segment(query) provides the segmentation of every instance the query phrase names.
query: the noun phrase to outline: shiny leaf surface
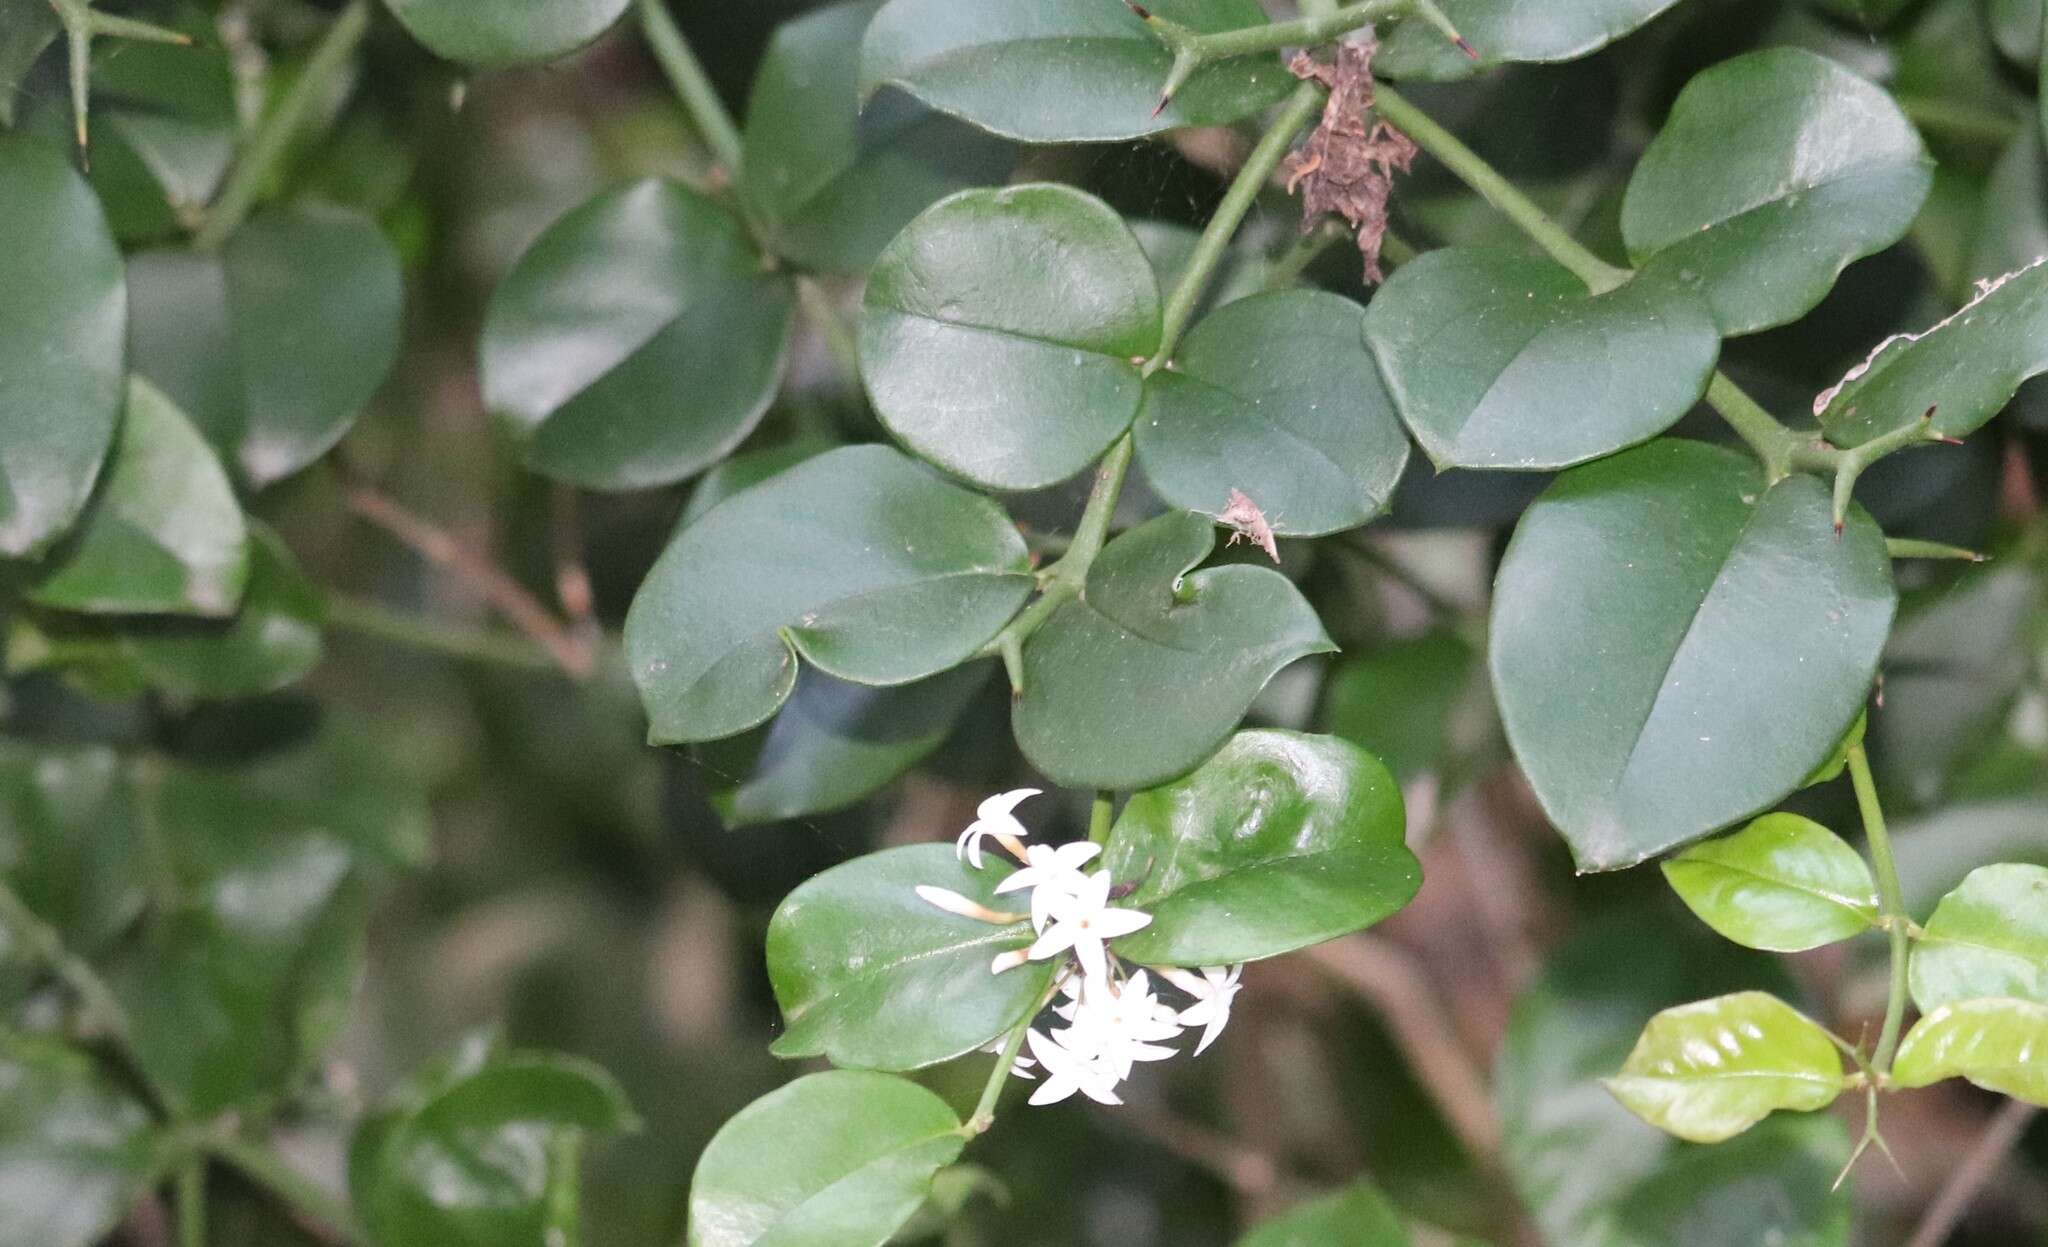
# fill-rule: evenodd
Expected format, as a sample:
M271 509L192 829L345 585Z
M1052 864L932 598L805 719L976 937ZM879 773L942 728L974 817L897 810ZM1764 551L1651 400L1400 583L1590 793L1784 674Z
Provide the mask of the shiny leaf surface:
M1820 1027L1767 992L1745 992L1667 1009L1650 1021L1618 1075L1606 1080L1607 1087L1630 1111L1670 1134L1699 1143L1719 1142L1744 1132L1777 1110L1813 1111L1826 1107L1842 1092L1844 1081L1840 1052Z
M1948 1078L1962 1077L1979 1087L2042 1107L2048 1107L2048 1067L2038 1057L2048 1044L2048 1004L2027 1000L1987 998L1942 1005L1920 1019L1901 1042L1892 1071L1894 1085L1904 1088L1924 1087Z
M414 38L440 57L472 65L494 67L550 60L571 53L600 35L624 13L629 0L384 0Z
M1963 1000L1988 997L2018 998L2048 1005L2048 869L2031 864L1997 864L1976 869L1940 902L1913 948L1910 981L1914 1002L1924 1013Z
M1747 947L1782 952L1801 951L1844 940L1873 929L1878 913L1878 895L1870 870L1856 851L1828 828L1795 814L1775 813L1760 818L1737 833L1696 845L1662 865L1666 878L1688 907L1719 934Z

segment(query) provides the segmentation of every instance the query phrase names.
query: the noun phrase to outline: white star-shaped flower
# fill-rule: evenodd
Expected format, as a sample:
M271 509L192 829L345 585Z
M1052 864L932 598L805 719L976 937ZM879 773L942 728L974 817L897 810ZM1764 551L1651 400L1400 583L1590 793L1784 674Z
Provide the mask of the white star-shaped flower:
M1098 1103L1114 1106L1122 1103L1115 1091L1117 1080L1112 1070L1097 1057L1070 1049L1057 1039L1034 1028L1027 1033L1027 1043L1046 1077L1028 1100L1034 1106L1053 1104L1069 1098L1077 1092Z
M1128 1077L1135 1062L1165 1060L1177 1054L1161 1042L1177 1038L1183 1031L1172 1008L1159 1001L1151 989L1147 975L1142 970L1119 987L1112 988L1106 980L1085 981L1072 1007L1065 1012L1072 1025L1058 1036L1066 1048L1091 1055L1108 1065L1120 1080Z
M984 838L993 838L1021 860L1026 856L1021 842L1030 833L1013 814L1014 809L1025 800L1040 793L1039 789L1021 788L992 796L982 801L977 808L977 817L956 841L956 853L976 869L982 868L982 842Z
M1075 892L1051 895L1046 905L1047 925L1028 950L1029 960L1047 960L1071 949L1088 979L1103 979L1107 970L1106 942L1146 927L1152 920L1151 915L1135 910L1112 907L1107 904L1112 882L1107 870L1090 875Z
M1024 867L1001 882L995 890L999 895L1027 888L1033 889L1031 900L1031 916L1034 929L1043 932L1051 903L1055 896L1076 894L1087 885L1088 877L1082 868L1102 853L1102 846L1088 840L1059 846L1033 845L1028 848Z
M1228 967L1203 967L1200 978L1184 970L1165 970L1161 974L1182 991L1195 998L1195 1003L1179 1012L1177 1021L1188 1027L1202 1026L1204 1032L1193 1053L1198 1056L1211 1045L1227 1026L1234 998L1241 989L1240 981L1243 966Z

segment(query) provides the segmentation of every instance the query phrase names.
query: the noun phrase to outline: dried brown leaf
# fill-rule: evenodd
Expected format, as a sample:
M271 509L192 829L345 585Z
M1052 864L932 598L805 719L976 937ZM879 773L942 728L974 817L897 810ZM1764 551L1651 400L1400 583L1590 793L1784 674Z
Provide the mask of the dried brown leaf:
M1304 52L1296 55L1289 68L1297 77L1322 83L1331 91L1320 122L1304 144L1288 156L1285 165L1290 193L1301 194L1305 234L1326 214L1338 214L1352 225L1363 260L1366 281L1375 284L1385 280L1379 257L1388 225L1388 203L1396 172L1407 172L1419 150L1411 139L1383 121L1367 121L1374 99L1372 61L1379 45L1369 32L1339 45L1334 64L1323 64Z

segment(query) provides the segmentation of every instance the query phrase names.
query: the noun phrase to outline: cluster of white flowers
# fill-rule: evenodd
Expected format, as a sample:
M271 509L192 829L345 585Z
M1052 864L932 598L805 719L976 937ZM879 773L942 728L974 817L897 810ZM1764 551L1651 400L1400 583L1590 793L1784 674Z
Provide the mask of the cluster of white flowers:
M1017 806L1040 790L1019 789L986 799L956 845L960 858L978 870L984 868L984 842L993 841L1021 864L994 889L1000 895L1029 892L1027 913L998 912L954 891L924 885L915 890L925 901L949 912L1000 925L1028 921L1037 936L1029 946L996 957L990 971L998 975L1032 961L1055 961L1056 1003L1047 1013L1064 1025L1042 1029L1036 1024L1025 1034L1030 1056L1018 1056L1012 1072L1029 1080L1040 1068L1045 1079L1030 1098L1031 1105L1051 1104L1079 1094L1103 1104L1121 1104L1116 1090L1138 1062L1163 1060L1177 1053L1165 1044L1193 1028L1202 1028L1195 1054L1207 1050L1228 1023L1242 967L1203 967L1198 974L1182 968L1132 966L1116 956L1109 942L1148 926L1152 915L1111 904L1115 887L1108 870L1087 870L1103 852L1099 844L1024 845L1030 833L1014 815ZM1154 983L1165 983L1191 999L1179 1009L1159 998ZM988 1050L1000 1052L1005 1042L999 1038Z

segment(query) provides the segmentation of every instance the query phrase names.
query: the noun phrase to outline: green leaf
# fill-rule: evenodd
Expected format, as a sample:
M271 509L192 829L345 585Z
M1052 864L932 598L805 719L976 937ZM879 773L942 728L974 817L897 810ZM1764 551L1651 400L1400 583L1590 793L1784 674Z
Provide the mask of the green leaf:
M367 1227L382 1247L500 1247L546 1243L550 1193L558 1184L575 1182L576 1149L561 1144L582 1135L635 1130L639 1124L613 1078L592 1064L564 1056L518 1055L491 1059L478 1069L451 1077L420 1102L389 1118L370 1118L371 1133L360 1137L364 1151L351 1154L351 1192Z
M891 90L862 106L858 79L861 37L883 0L845 0L783 24L770 42L748 101L741 194L768 226L770 249L800 265L834 272L865 273L888 240L929 204L961 188L1004 182L1015 157L1010 147Z
M1802 787L1813 787L1833 781L1847 769L1849 755L1852 750L1863 743L1868 729L1868 710L1860 713L1826 759L1807 777Z
M418 864L425 854L427 813L424 794L360 728L330 719L309 737L249 762L170 766L159 778L153 811L176 902L153 912L135 948L113 968L113 986L134 1022L133 1048L139 1062L184 1111L196 1115L269 1106L323 1051L345 1021L360 972L364 928L373 891L392 872Z
M0 1034L0 1194L8 1213L0 1222L0 1247L90 1247L114 1229L158 1173L161 1147L148 1110L98 1070L89 1056L52 1040L24 1035Z
M1025 545L996 504L953 485L885 446L859 446L823 453L721 503L676 534L636 594L626 625L626 651L650 718L650 741L662 744L712 740L764 723L787 698L796 680L798 654L837 678L876 686L906 683L958 666L995 635L1032 591Z
M1261 506L1276 534L1314 536L1363 525L1386 509L1408 459L1409 443L1360 334L1363 309L1336 295L1303 289L1242 298L1207 316L1188 334L1169 367L1148 378L1135 428L1136 453L1154 490L1171 505L1214 515L1222 513L1232 490L1241 490Z
M1438 630L1417 637L1393 641L1345 656L1326 684L1317 720L1324 730L1355 743L1382 760L1402 783L1443 767L1451 748L1452 723L1465 703L1476 699L1478 656L1470 644L1451 631Z
M141 378L132 378L118 436L101 482L76 531L53 554L26 596L41 606L94 614L178 614L220 618L232 615L240 603L249 575L250 558L246 524L224 467L198 430L163 394Z
M1630 180L1622 215L1623 236L1637 265L1702 292L1723 334L1743 334L1792 322L1818 305L1848 263L1883 249L1905 236L1932 184L1932 162L1910 121L1882 88L1814 52L1776 47L1723 61L1690 81Z
M1409 1247L1411 1239L1397 1212L1377 1188L1362 1179L1339 1192L1304 1204L1279 1217L1259 1225L1238 1241L1237 1247Z
M1768 992L1749 991L1667 1009L1650 1020L1619 1074L1604 1083L1628 1110L1671 1135L1699 1143L1720 1142L1748 1130L1776 1110L1816 1111L1835 1101L1845 1086L1840 1054L1823 1029Z
M2048 1067L2038 1056L2048 1048L2048 1004L2027 1000L1990 998L1966 1000L1940 1006L1920 1019L1901 1042L1892 1070L1892 1085L1907 1089L1924 1087L1948 1078L1962 1077L1983 1089L2048 1108Z
M838 680L817 670L803 671L791 696L769 725L746 735L700 745L692 752L710 778L708 797L729 829L832 811L853 804L880 790L941 745L975 693L989 681L989 667L972 663L902 687L873 688Z
M1896 335L1884 341L1838 385L1816 399L1815 410L1830 441L1853 447L1919 421L1931 410L1930 432L1960 438L1979 428L2007 405L2022 383L2048 369L2048 262L2038 260L2019 271L1982 282L1979 296L1952 316L1917 334Z
M403 311L403 279L397 254L373 221L351 209L295 206L264 211L239 228L219 255L162 249L133 257L129 265L132 365L183 409L252 486L261 487L293 474L320 458L339 441L391 372L397 360Z
M1163 110L1158 107L1173 59L1165 45L1126 7L1087 0L889 0L869 27L862 49L861 90L865 96L884 84L900 85L931 106L1001 135L1029 142L1106 141L1127 139L1187 126L1229 124L1280 100L1296 83L1275 57L1247 57L1219 62L1197 70ZM1202 34L1262 25L1268 19L1253 0L1157 0L1145 6L1154 14Z
M1143 394L1139 365L1158 348L1160 330L1159 292L1146 256L1115 210L1083 192L1057 185L1035 185L961 192L929 208L886 247L869 278L860 337L861 367L878 416L905 447L964 478L993 489L1022 490L1058 483L1092 464L1133 421Z
M1129 790L1152 786L1187 772L1222 745L1270 677L1297 658L1334 649L1314 611L1285 577L1270 568L1239 564L1193 571L1214 549L1214 529L1206 517L1171 511L1112 541L1092 565L1081 599L1061 605L1024 648L1024 693L1014 706L1013 731L1027 758L1048 778L1065 787Z
M1746 1247L1768 1243L1788 1247L1845 1247L1856 1219L1851 1199L1836 1192L1850 1152L1839 1123L1823 1117L1776 1118L1733 1140L1713 1146L1682 1146L1654 1173L1632 1187L1615 1205L1616 1236L1601 1247L1664 1247L1676 1243L1709 1247Z
M930 1192L934 1175L958 1156L964 1145L959 1119L936 1094L903 1079L867 1072L835 1071L805 1076L754 1102L726 1123L701 1156L690 1189L688 1247L879 1247L917 1211Z
M1535 8L1519 0L1439 0L1439 8L1481 57L1476 63L1448 42L1434 26L1414 16L1398 22L1389 33L1375 65L1376 71L1392 79L1454 80L1467 77L1479 69L1508 62L1550 62L1571 60L1588 54L1629 33L1672 6L1678 0L1552 0Z
M1878 913L1876 885L1864 860L1833 831L1794 813L1773 813L1760 818L1737 833L1693 846L1662 865L1666 878L1687 906L1718 934L1747 947L1780 952L1802 951L1851 938L1874 928Z
M1674 424L1703 393L1718 356L1720 342L1705 301L1670 280L1641 275L1607 294L1590 295L1581 280L1550 260L1490 249L1454 248L1430 252L1398 270L1375 297L1365 317L1365 335L1402 417L1436 466L1531 470L1575 465L1652 438Z
M2036 865L2007 863L1982 867L1970 873L1961 885L1942 899L1913 948L1910 981L1914 1003L1924 1012L1971 998L2006 997L2048 1004L2048 870Z
M626 8L629 0L384 0L415 39L442 58L477 66L496 67L544 61L564 56L589 43L615 23Z
M795 295L789 278L769 271L738 220L722 207L674 183L649 179L605 192L556 220L523 254L492 296L479 347L485 403L522 444L528 467L557 479L597 489L637 489L670 483L700 472L732 451L758 423L777 391L792 335Z
M1504 727L1536 794L1584 870L1625 867L1759 813L1792 792L1822 763L1855 718L1871 685L1897 601L1882 533L1866 513L1853 508L1842 536L1833 531L1829 491L1820 480L1799 474L1767 489L1752 460L1733 451L1692 442L1665 440L1563 475L1524 515L1501 566L1492 615L1491 666Z
M1052 962L1038 962L995 975L990 966L996 955L1029 946L1034 936L1027 922L998 925L944 911L916 894L919 885L948 889L998 912L1015 912L1020 898L994 894L1011 867L985 859L980 871L959 860L950 844L920 844L874 853L822 873L789 894L776 911L767 936L767 965L787 1027L772 1049L778 1057L823 1057L842 1067L910 1071L965 1055L1012 1029L1035 1010L1050 980Z
M155 12L195 41L188 47L121 38L96 40L91 60L89 177L101 199L116 237L125 244L183 236L217 192L234 157L243 122L237 107L237 73L210 15L199 6L188 4ZM73 142L73 118L67 96L52 92L40 114L29 121L55 140Z
M0 738L0 873L30 909L57 930L71 949L87 955L99 952L134 920L144 906L148 859L143 820L132 775L112 749L95 745L65 746Z
M744 451L722 461L704 474L693 489L678 521L678 528L690 525L719 503L780 473L837 446L835 442L821 438L800 437L786 443Z
M1280 730L1241 731L1197 770L1176 782L1133 795L1114 825L1102 863L1115 879L1139 885L1125 904L1153 915L1151 925L1116 941L1117 953L1138 962L1187 966L1232 964L1276 956L1369 927L1403 908L1422 886L1421 867L1405 843L1405 814L1399 786L1379 761L1343 739Z
M17 100L22 96L22 84L43 52L50 46L62 28L55 9L45 0L0 0L0 126L14 126Z
M8 245L0 251L0 556L19 557L38 553L79 518L112 442L123 398L126 297L121 263L95 195L59 151L27 138L0 135L0 219L8 223Z

